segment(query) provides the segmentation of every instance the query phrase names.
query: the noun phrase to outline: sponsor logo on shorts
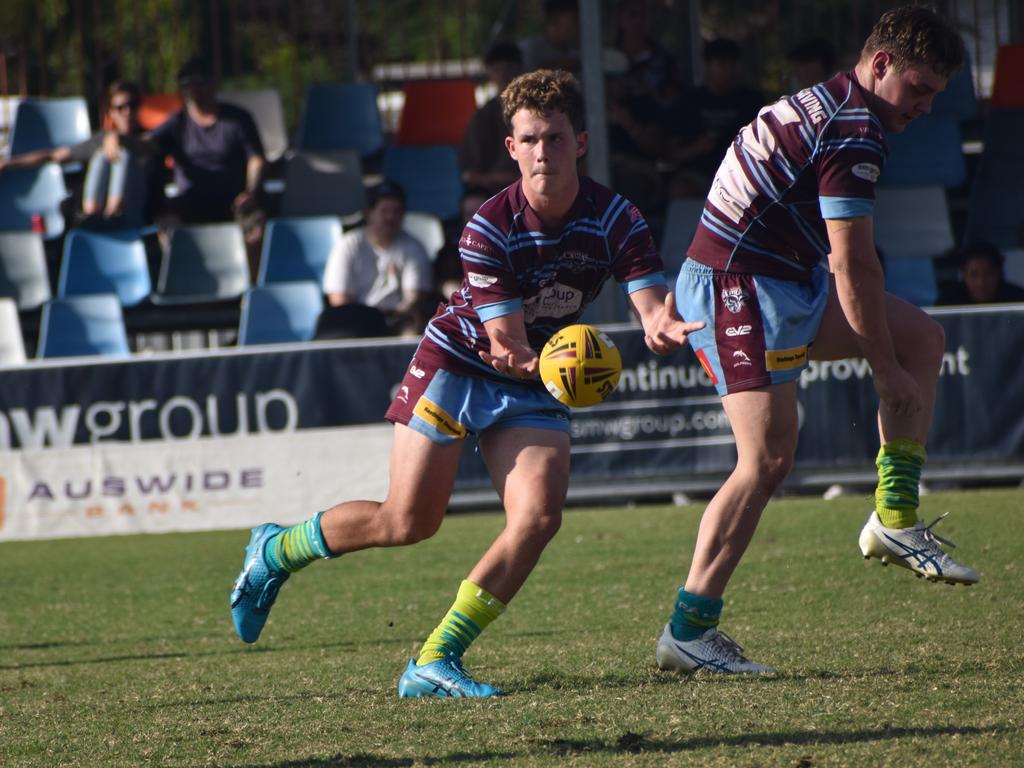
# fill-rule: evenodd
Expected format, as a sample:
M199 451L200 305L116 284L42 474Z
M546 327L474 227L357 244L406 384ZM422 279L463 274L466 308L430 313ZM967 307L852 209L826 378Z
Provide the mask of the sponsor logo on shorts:
M879 166L869 163L858 163L852 167L851 172L859 178L874 183L878 180L881 170Z
M706 356L705 352L702 350L696 350L696 355L701 365L711 381L712 385L717 385L718 381L717 377Z
M415 378L421 379L425 376L426 372L422 369L417 367L414 362L410 367L409 371Z
M399 400L406 403L408 402L409 390L408 386L402 385L396 398Z
M481 273L469 272L468 275L469 282L472 287L485 288L495 284L498 280L497 276L482 274Z
M731 337L743 336L751 333L753 327L749 324L744 324L742 325L726 327L725 335Z
M733 367L751 366L752 362L747 354L741 350L736 350L732 352L733 362Z
M806 364L808 360L808 349L807 344L799 347L779 350L769 350L765 352L766 362L766 366L768 370L787 370L800 367Z
M466 438L467 428L453 418L442 408L425 397L420 397L414 409L415 415L447 436L458 438Z
M748 293L738 286L731 288L723 288L721 294L722 301L728 310L734 314L739 313L743 307L748 297Z

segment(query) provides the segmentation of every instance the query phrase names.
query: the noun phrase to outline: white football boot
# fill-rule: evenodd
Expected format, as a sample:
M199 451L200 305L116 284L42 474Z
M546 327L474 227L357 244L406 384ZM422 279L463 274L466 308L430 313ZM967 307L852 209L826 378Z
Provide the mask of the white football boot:
M687 673L701 671L732 674L760 674L776 672L773 668L752 662L744 656L742 647L724 633L714 628L706 630L701 637L691 641L679 641L672 636L670 624L666 624L657 645L656 660L660 669Z
M915 572L919 578L923 577L931 581L944 581L948 583L969 585L977 582L980 578L974 569L953 559L939 546L940 542L950 547L956 547L953 543L935 534L931 529L949 513L942 515L926 527L919 521L911 527L903 529L888 528L882 525L876 512L872 512L859 537L859 545L864 559L879 558L884 566L892 563Z

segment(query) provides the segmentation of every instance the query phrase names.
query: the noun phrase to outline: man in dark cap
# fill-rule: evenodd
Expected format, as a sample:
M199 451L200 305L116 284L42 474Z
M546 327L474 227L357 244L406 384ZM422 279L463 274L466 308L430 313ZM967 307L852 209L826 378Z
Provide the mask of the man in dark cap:
M167 224L228 221L238 218L246 229L247 244L258 243L262 233L262 218L258 198L264 163L263 149L254 121L247 111L233 105L219 103L216 98L217 84L206 61L193 57L180 68L177 79L184 107L152 131L152 138L164 155L173 158L174 178L178 193L171 202Z

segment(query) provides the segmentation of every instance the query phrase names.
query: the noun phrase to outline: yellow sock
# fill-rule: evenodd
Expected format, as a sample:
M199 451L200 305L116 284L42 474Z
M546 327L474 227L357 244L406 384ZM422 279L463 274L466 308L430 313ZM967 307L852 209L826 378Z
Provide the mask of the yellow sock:
M468 580L463 580L458 591L457 598L440 624L435 628L422 647L416 663L420 666L451 655L461 658L468 647L490 623L502 613L506 607L502 602L482 588Z
M919 485L922 468L927 456L924 446L915 441L899 439L882 445L876 459L879 481L876 490L876 512L882 525L891 528L908 528L917 521L917 511L919 500Z

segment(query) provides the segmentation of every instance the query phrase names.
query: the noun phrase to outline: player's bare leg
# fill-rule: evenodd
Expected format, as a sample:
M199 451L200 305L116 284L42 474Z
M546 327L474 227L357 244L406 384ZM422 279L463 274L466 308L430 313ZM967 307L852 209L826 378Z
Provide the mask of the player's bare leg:
M324 512L320 520L325 542L330 552L335 555L373 547L387 547L411 544L432 536L441 525L451 495L463 444L462 440L441 446L415 430L396 423L391 456L389 490L384 502L361 500L344 502Z
M674 611L657 644L656 661L662 669L685 672L705 670L710 672L758 674L772 671L770 667L753 662L746 658L741 647L717 628L723 605L722 597L727 584L750 542L768 501L784 480L791 468L797 439L796 381L723 396L723 405L732 425L737 447L737 463L730 476L708 504L702 517L687 582L678 594Z
M796 382L788 382L755 390L725 395L722 400L736 439L737 463L732 473L709 503L702 517L685 589L690 593L720 599L732 574L750 542L765 506L790 471L797 440Z
M416 660L410 661L399 683L399 695L404 696L456 696L485 697L501 694L497 688L475 680L463 667L461 660L469 646L490 623L500 615L534 568L544 548L560 527L562 509L567 491L569 460L569 437L562 431L537 428L509 427L488 429L481 437L481 450L496 488L505 506L507 525L461 585L454 604L425 642Z
M940 325L920 309L887 293L885 307L888 326L898 364L913 378L919 389L921 408L913 413L897 414L882 404L877 415L881 447L878 459L879 487L876 493L876 507L860 534L860 546L863 556L879 558L883 564L895 563L929 579L968 584L978 581L977 571L949 557L938 544L943 541L925 526L917 518L917 487L926 455L924 447L933 417L938 376L944 350L944 333ZM842 313L833 283L827 308L811 353L815 359L840 359L860 356L861 352L855 335Z

